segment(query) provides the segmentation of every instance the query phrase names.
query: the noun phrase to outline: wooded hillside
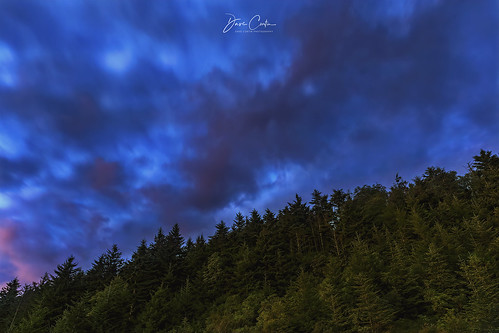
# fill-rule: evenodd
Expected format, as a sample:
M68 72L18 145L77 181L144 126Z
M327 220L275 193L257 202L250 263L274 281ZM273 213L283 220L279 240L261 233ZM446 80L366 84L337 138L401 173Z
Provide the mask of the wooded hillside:
M483 151L474 159L465 175L433 167L409 183L397 176L390 189L379 185L357 187L352 194L337 189L328 195L315 191L309 204L298 197L277 213L252 211L248 217L237 213L230 226L220 221L213 236L184 240L177 224L167 233L159 230L152 242L142 241L130 260L124 260L116 244L96 259L91 269L84 272L72 256L36 283L22 287L15 278L0 292L0 332L365 332L490 332L499 327L499 156Z

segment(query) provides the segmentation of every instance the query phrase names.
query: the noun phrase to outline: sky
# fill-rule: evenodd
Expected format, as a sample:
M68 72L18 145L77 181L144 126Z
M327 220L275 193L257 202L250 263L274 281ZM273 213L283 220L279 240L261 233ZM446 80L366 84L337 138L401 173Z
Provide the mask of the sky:
M0 285L16 277L26 283L37 281L72 254L84 269L115 242L128 257L143 239L150 241L161 226L166 233L177 222L184 237L213 234L215 224L223 220L230 226L237 211L247 215L253 209L279 211L298 194L308 201L314 188L324 193L379 183L389 187L397 174L410 181L431 165L464 173L471 159L483 149L499 153L499 4L497 0L350 0L346 1L208 0L55 0L51 1L5 0L0 2Z

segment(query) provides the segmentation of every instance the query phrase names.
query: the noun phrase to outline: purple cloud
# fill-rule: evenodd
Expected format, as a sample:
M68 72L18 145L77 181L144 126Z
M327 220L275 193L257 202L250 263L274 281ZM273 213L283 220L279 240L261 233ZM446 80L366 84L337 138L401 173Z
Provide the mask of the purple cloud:
M129 255L143 238L151 239L156 229L179 223L185 236L209 235L220 218L229 223L237 211L280 209L298 193L306 197L314 188L324 192L379 182L389 186L397 173L408 179L421 174L427 166L436 165L461 172L478 149L497 150L499 141L498 52L499 11L496 1L426 1L378 1L296 1L288 4L238 1L226 4L195 1L189 4L178 1L138 3L133 1L52 3L7 1L0 5L0 225L0 284L18 275L25 282L35 280L73 253L85 267L115 242ZM272 33L222 33L229 12L246 19L258 14L276 24Z

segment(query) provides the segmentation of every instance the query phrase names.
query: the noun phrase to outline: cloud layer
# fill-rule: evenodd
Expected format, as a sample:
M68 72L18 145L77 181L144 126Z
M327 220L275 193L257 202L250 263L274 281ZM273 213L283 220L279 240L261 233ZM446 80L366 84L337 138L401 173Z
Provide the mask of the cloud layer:
M141 2L131 1L23 1L3 1L0 7L0 284L17 276L26 282L34 280L73 253L85 265L115 242L129 254L143 237L150 239L159 226L168 230L177 221L185 235L210 234L217 220L231 220L237 211L282 207L297 192L305 196L314 189L326 191L378 182L389 185L397 172L410 180L431 164L462 171L469 159L481 149L499 150L499 6L497 1L395 1L294 1L284 7L278 2L258 1L246 2L194 1ZM256 14L274 24L270 33L222 32L229 18L228 12L247 22Z

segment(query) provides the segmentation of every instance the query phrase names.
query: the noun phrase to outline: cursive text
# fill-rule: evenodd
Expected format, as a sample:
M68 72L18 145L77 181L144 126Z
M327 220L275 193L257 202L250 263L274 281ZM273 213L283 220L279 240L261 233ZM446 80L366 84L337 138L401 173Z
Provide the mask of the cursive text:
M254 15L248 22L244 21L240 18L237 18L234 14L228 13L224 13L229 16L227 23L223 29L224 34L230 31L234 27L238 28L247 27L247 29L242 32L252 32L256 31L267 32L272 32L265 29L269 28L277 25L274 23L270 23L266 18L263 22L259 14Z

